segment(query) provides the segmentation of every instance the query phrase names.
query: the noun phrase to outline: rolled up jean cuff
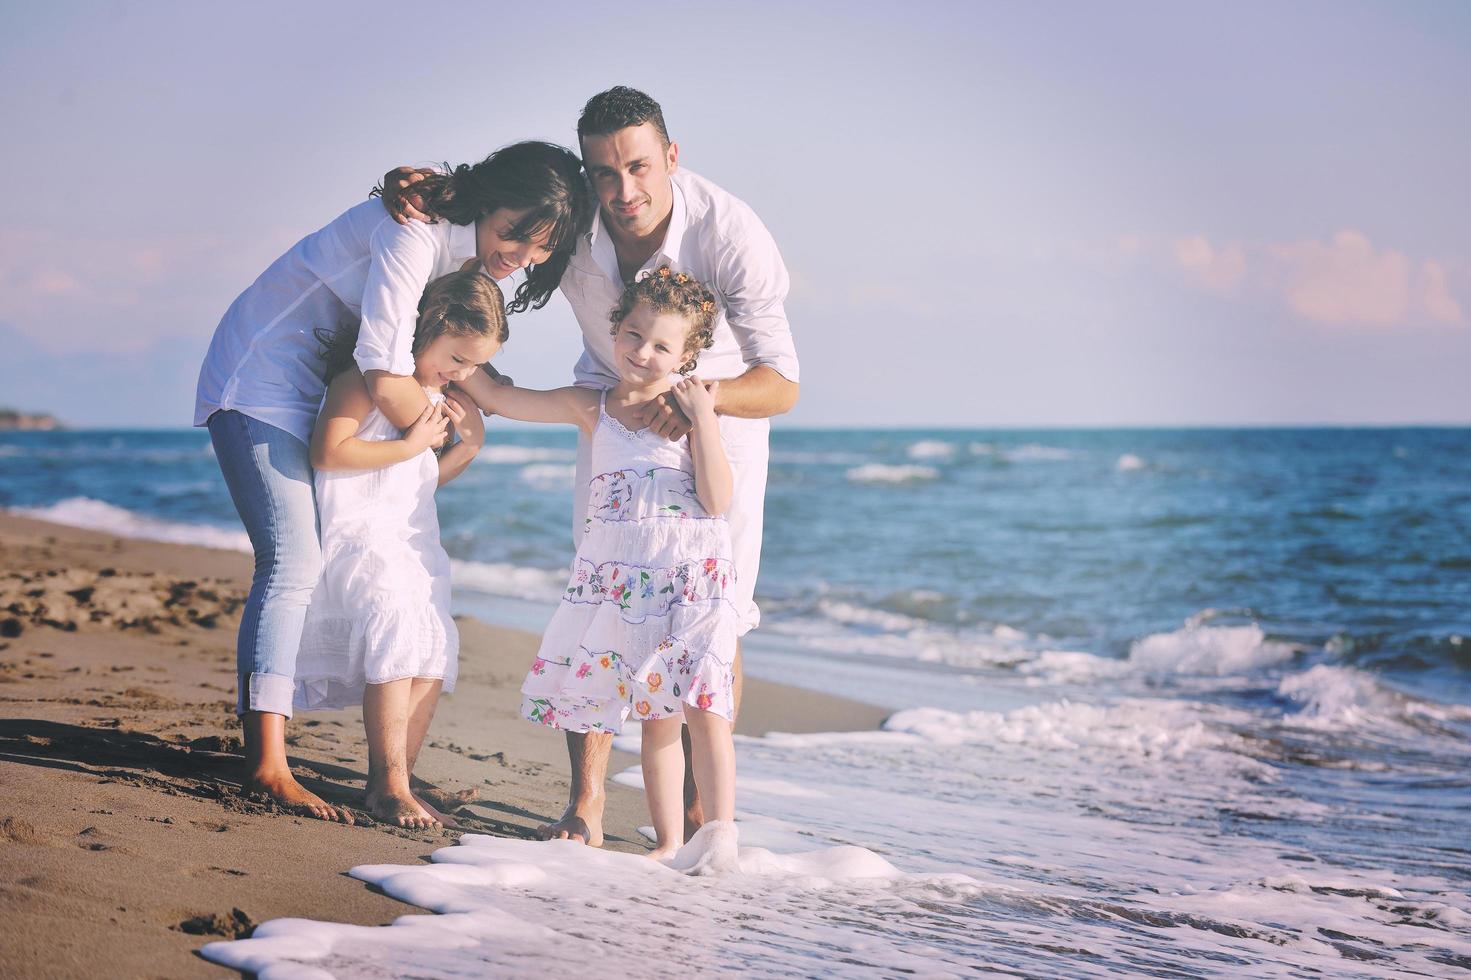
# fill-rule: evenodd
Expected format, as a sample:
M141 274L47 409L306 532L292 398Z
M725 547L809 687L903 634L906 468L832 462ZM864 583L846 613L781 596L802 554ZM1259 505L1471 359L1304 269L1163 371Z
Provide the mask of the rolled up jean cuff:
M294 678L286 675L257 672L240 676L238 686L237 715L242 715L248 711L262 711L280 714L290 718L292 714L294 687Z

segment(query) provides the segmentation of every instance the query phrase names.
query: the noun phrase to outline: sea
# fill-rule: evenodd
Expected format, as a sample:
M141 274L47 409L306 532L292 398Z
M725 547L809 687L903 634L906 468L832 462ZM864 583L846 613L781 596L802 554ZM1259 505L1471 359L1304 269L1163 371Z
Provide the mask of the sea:
M355 867L354 876L432 914L371 928L304 919L267 922L250 939L205 947L207 959L266 977L461 976L596 972L612 976L1457 976L1471 970L1471 429L777 430L773 432L758 629L745 644L750 674L891 709L882 730L737 739L741 872L689 878L635 855L470 835L420 865ZM127 536L247 548L202 430L0 433L0 507ZM550 427L493 428L480 460L439 496L459 612L536 631L550 618L572 550L573 435Z

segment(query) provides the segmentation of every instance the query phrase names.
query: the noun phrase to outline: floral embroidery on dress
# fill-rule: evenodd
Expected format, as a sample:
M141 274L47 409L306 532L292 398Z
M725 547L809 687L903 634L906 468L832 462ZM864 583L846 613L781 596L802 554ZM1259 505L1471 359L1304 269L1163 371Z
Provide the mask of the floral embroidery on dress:
M687 706L733 716L733 668L739 619L730 597L735 575L727 520L708 515L699 503L687 443L671 443L642 429L633 433L604 411L593 437L587 519L564 593L523 686L522 714L533 722L571 731L619 731L624 721L678 717Z

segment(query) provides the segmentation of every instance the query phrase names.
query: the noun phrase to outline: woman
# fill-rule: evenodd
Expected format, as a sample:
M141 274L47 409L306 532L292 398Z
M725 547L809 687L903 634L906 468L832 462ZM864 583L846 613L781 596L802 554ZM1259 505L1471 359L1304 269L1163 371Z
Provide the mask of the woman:
M255 552L255 571L237 643L238 712L242 719L247 771L243 786L322 819L352 822L348 811L331 806L295 782L285 755L284 722L291 714L295 664L306 609L321 568L309 447L312 429L324 390L321 333L360 319L355 355L377 408L398 427L406 428L423 413L428 401L414 375L412 343L419 300L427 283L476 259L494 280L526 268L527 276L506 308L511 313L542 307L555 289L580 234L590 226L594 206L574 153L551 144L526 141L503 148L481 162L431 176L416 187L442 219L434 224L397 224L375 199L356 205L282 255L232 304L216 330L199 375L194 425L208 427L219 465Z

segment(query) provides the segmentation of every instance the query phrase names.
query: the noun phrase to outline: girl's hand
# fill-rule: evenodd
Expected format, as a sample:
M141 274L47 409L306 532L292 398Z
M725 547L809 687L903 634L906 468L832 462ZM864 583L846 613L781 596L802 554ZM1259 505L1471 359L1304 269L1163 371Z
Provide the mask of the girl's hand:
M429 405L421 415L404 433L403 438L416 455L426 449L435 449L444 444L448 434L447 428L449 419L438 406Z
M715 398L719 382L712 382L707 384L696 377L688 377L676 383L671 390L681 410L693 421L703 418L713 418L715 414Z
M477 451L483 444L485 436L484 422L480 412L473 404L461 400L462 396L450 391L446 396L443 406L460 441L469 448Z

